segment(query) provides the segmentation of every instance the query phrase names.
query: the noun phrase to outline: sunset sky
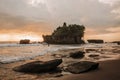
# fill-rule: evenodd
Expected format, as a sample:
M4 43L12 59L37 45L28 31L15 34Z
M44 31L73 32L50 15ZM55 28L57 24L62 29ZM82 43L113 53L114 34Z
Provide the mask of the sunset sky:
M63 22L67 22L69 24L82 24L86 27L85 36L84 38L87 39L103 39L106 41L116 41L120 40L120 0L0 0L0 41L17 41L21 39L30 39L34 41L42 41L42 34L51 34L54 30L58 26L63 24Z

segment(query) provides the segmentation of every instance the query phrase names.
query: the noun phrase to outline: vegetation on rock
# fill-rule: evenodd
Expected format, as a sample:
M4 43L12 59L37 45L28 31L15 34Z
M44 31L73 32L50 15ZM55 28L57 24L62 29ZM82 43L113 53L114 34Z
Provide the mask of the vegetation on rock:
M85 42L83 41L82 38L84 35L85 27L82 25L72 24L68 25L65 23L62 24L64 25L59 27L55 30L54 31L52 34L53 35L47 35L45 36L43 35L44 42L51 43L66 44L77 44L80 43L78 44L83 43Z

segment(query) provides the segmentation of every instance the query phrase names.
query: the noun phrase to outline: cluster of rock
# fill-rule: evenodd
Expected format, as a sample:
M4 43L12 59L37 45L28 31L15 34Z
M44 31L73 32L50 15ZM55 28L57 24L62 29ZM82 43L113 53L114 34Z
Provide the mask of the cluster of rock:
M91 39L87 40L89 43L104 43L104 41L99 39Z
M62 59L54 59L56 60L46 61L48 62L37 61L28 63L14 68L13 70L15 71L29 73L35 73L48 72L53 70L57 68L57 66L61 64L62 63Z
M84 35L85 27L82 25L73 24L67 25L65 22L62 27L59 27L55 30L54 31L52 34L53 35L43 35L44 42L51 44L81 44L85 43L82 39L82 38Z
M25 40L20 40L19 44L20 43L21 44L30 44L30 40L28 39L23 39Z
M74 74L78 74L81 73L86 72L97 69L99 65L100 64L96 62L86 61L76 61L73 63L71 62L69 63L65 66L64 67L65 61L66 60L59 58L61 59L56 59L44 62L42 61L36 61L25 64L14 68L12 69L15 71L29 73L41 73L54 71L58 70L61 74L62 70L64 72L69 72ZM69 53L69 58L78 59L80 59L84 57L85 52L80 51L76 51L76 52Z

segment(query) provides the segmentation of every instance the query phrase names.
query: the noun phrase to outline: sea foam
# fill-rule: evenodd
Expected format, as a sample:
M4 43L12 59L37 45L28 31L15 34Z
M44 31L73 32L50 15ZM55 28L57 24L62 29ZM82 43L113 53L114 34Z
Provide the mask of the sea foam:
M10 44L8 43L6 44L0 44L0 63L9 63L18 61L22 60L26 60L31 59L35 57L40 56L45 54L54 52L55 51L69 49L73 49L80 48L87 49L91 48L90 49L92 48L93 49L97 48L95 49L112 49L114 47L120 47L119 45L110 43L108 44L109 43L105 44L93 44L77 45L49 45L51 46L40 44L24 44L10 43ZM112 59L119 58L120 56L119 52L118 54L117 54L106 52L105 54L102 54L102 56L111 57L108 59ZM101 60L106 60L109 58L101 58ZM90 60L93 59L88 57L89 61ZM90 54L94 53L95 55L96 53L96 52L93 52L91 53ZM86 53L86 57L89 54L89 53Z

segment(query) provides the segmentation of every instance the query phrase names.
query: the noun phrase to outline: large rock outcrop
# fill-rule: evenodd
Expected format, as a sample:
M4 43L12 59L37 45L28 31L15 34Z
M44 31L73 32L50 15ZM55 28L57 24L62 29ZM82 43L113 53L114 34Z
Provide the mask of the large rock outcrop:
M13 68L13 70L19 72L32 73L37 73L48 72L56 69L58 65L60 65L62 63L62 59L54 59L56 60L51 60L46 62L38 61L28 63L17 67Z
M54 31L52 34L53 35L43 35L44 42L51 44L81 44L85 43L82 39L83 35L84 37L84 33L85 27L82 25L77 25L75 24L67 25L65 22L62 27L59 27L55 30Z

